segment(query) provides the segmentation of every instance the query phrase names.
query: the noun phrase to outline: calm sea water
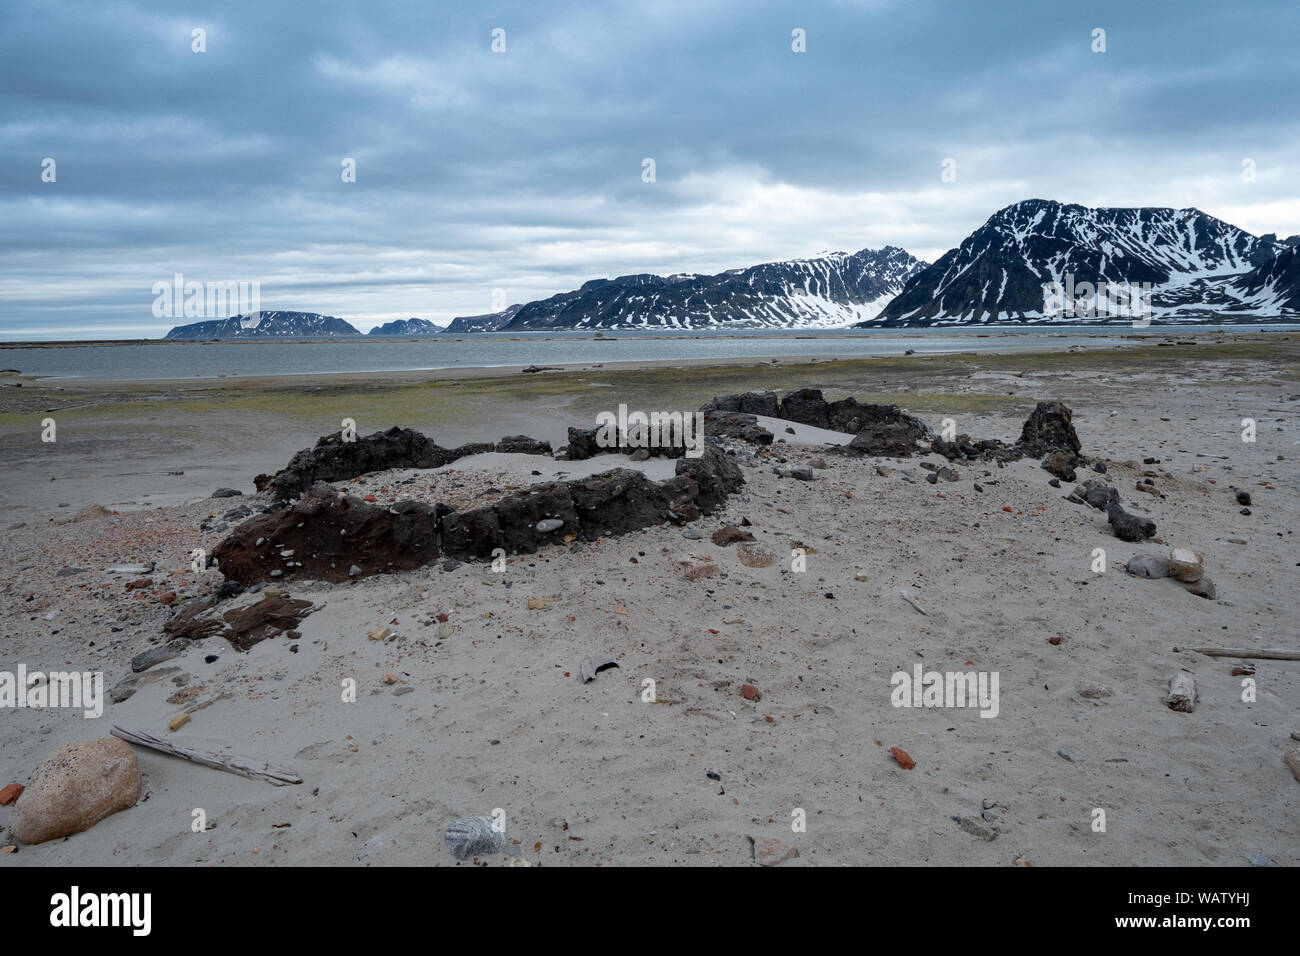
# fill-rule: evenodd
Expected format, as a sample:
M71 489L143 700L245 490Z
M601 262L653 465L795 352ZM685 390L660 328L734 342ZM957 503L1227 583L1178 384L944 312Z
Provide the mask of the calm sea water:
M986 328L801 332L758 332L739 334L683 332L612 332L597 340L591 333L496 333L417 340L361 340L196 344L136 344L58 348L0 349L0 366L55 380L139 381L248 376L276 376L510 366L581 364L735 358L814 357L858 358L899 355L912 348L917 354L986 351L998 352L1070 347L1104 348L1148 339L1214 330L1238 332L1297 330L1300 325L1168 326L1139 330L1126 326L1019 329Z

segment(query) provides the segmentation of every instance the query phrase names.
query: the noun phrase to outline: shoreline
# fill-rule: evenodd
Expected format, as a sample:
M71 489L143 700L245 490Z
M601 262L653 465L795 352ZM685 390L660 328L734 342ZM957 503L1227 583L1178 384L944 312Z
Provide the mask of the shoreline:
M281 383L345 385L364 382L409 383L455 379L507 378L520 375L533 365L507 364L500 365L454 366L410 369L286 372L275 376L226 374L169 378L121 379L66 378L7 369L0 371L0 379L21 380L26 386L115 390L164 389L237 385L262 388ZM841 356L834 354L681 358L549 364L535 375L598 371L619 372L668 368L694 369L740 366L796 365L917 360L971 356L999 358L1085 352L1098 354L1154 347L1159 344L1150 340L1175 338L1175 333L1150 333L1146 331L1132 336L1133 341L1086 347L1076 343L1054 347L999 350L944 349L904 355L892 354ZM1176 333L1178 340L1212 336L1223 341L1214 345L1258 344L1258 333L1208 331ZM1284 342L1300 334L1294 330L1280 330ZM167 343L172 344L275 344L234 341L222 343ZM1079 337L1110 339L1114 336L1099 333ZM279 344L323 344L320 339L310 343L300 342ZM809 338L808 336L771 336L775 338Z

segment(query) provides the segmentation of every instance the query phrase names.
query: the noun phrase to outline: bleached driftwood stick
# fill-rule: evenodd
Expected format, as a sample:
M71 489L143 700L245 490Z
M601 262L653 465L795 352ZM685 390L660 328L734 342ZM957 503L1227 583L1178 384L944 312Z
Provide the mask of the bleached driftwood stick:
M1185 649L1208 656L1217 657L1300 661L1300 651L1257 649L1238 649L1207 647Z
M1191 713L1194 709L1197 699L1197 694L1193 675L1185 671L1181 671L1170 680L1170 691L1165 700L1168 706L1175 711Z
M114 726L111 730L111 734L130 743L203 765L253 779L263 780L277 786L302 783L302 778L289 771L275 768L264 762L232 755L211 754L176 745L145 733L130 731Z

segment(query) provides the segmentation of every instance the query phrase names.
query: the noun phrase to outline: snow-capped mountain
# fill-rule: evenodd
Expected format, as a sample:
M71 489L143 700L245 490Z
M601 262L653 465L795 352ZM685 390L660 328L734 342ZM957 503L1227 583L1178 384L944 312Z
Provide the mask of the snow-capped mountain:
M1057 321L1094 321L1093 317L1055 313L1044 293L1044 285L1059 282L1061 289L1124 285L1138 289L1149 282L1149 315L1156 320L1194 321L1211 318L1228 303L1241 305L1245 292L1232 284L1254 270L1267 269L1277 256L1291 247L1272 236L1258 237L1195 209L1143 208L1091 208L1043 200L1026 200L1006 207L932 265L916 274L875 321L862 324L892 326ZM1253 294L1261 304L1269 296L1257 291Z
M170 340L193 340L271 338L332 338L360 336L360 332L344 320L315 313L288 311L264 311L259 313L205 321L174 327L163 338Z
M443 328L426 319L418 318L408 318L410 319L394 320L372 328L366 334L370 336L395 336L406 337L423 336L441 332Z
M497 330L507 324L524 305L514 303L501 312L454 318L444 331L450 333L488 332Z
M448 327L447 332L570 329L683 329L836 328L871 319L902 289L906 280L926 265L896 246L877 250L865 249L855 253L827 253L813 258L767 263L712 275L635 275L589 281L576 290L510 308L494 315L457 318Z

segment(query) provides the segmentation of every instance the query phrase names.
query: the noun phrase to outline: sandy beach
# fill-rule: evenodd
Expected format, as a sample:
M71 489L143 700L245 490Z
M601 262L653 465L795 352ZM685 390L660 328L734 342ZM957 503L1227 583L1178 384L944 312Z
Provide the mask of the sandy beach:
M526 374L517 369L177 383L0 383L0 437L7 474L0 500L0 671L103 671L105 693L132 675L131 659L164 643L164 623L223 584L221 569L191 570L192 549L211 550L274 498L253 484L350 418L362 436L395 425L419 430L446 447L522 434L561 446L568 431L615 407L694 410L718 394L813 387L833 398L897 404L932 427L1013 443L1037 401L1066 403L1091 468L1057 487L1035 457L1007 464L835 454L852 436L766 418L776 441L762 448L724 440L746 483L712 516L508 556L504 572L471 560L336 583L293 578L275 589L314 605L293 636L277 635L243 651L213 636L138 674L134 691L93 719L66 708L15 708L0 715L0 784L26 784L45 754L61 744L105 737L114 724L203 750L243 754L294 771L303 783L278 787L136 748L143 789L138 803L67 839L17 847L0 865L459 865L442 838L452 820L503 811L508 852L478 857L479 865L754 865L752 838L776 838L799 852L780 865L1300 865L1300 784L1282 761L1300 727L1300 662L1203 656L1192 647L1297 649L1300 501L1300 334L1193 336L1194 344L1091 351L839 361L648 365ZM488 452L433 469L401 468L330 484L378 503L488 500L535 483L623 466L667 479L668 462L615 454L578 462ZM998 675L998 709L894 706L891 679L922 669ZM1193 549L1218 589L1213 599L1124 572L1132 557ZM1065 499L1086 478L1112 484L1128 511L1157 524L1154 540L1121 542L1098 510ZM756 568L710 538L724 524L744 529L777 560ZM1171 676L1192 672L1200 698L1190 714L1166 706ZM619 665L582 682L582 660L612 656ZM813 465L813 481L774 474L773 465ZM45 417L57 421L57 442L39 440ZM717 566L713 576L690 579L691 563ZM111 573L109 567L153 564L151 572ZM1245 418L1256 421L1255 441L1242 441Z

